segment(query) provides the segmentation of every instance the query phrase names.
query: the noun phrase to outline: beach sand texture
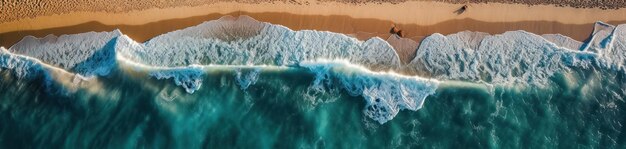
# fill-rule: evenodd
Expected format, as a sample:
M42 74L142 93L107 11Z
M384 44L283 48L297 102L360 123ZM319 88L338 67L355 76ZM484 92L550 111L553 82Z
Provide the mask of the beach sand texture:
M254 1L232 2L210 1L120 1L69 1L65 3L41 1L32 1L28 3L4 0L1 6L3 12L0 16L0 46L9 47L26 36L43 37L50 34L58 35L79 33L93 31L108 31L119 29L130 37L137 41L142 42L160 34L196 25L205 21L217 19L225 15L237 16L244 15L250 16L260 21L283 25L295 30L302 30L306 29L328 31L348 34L363 40L373 37L391 39L389 31L394 24L403 30L404 37L419 43L421 39L434 33L449 34L467 30L495 34L516 30L523 30L537 34L562 34L579 41L586 40L593 28L593 24L598 21L614 24L626 23L626 9L602 9L605 7L587 8L562 7L551 5L537 5L498 3L471 3L463 13L458 11L464 4L459 1L442 2L430 1L394 1L382 2L338 1L283 1L261 2ZM397 49L404 61L411 58L414 51Z

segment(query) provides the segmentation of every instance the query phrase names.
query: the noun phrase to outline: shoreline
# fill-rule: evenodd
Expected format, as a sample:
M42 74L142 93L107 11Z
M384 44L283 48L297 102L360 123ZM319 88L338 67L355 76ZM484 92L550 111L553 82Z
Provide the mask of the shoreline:
M111 31L117 28L138 42L143 42L155 36L172 31L197 25L205 21L214 20L226 15L236 16L247 15L257 20L285 26L295 30L302 30L306 29L351 34L362 40L376 36L387 39L391 25L395 24L403 30L406 37L418 42L423 38L434 33L440 33L445 35L467 30L472 31L485 32L491 34L499 34L507 31L522 30L537 34L562 34L579 41L585 40L591 32L596 21L602 21L614 25L626 23L626 9L613 10L569 8L544 5L529 6L520 4L503 4L499 3L479 4L471 4L466 13L458 14L453 13L462 4L457 4L438 2L412 1L396 4L371 4L355 5L333 2L328 2L306 5L300 5L285 3L269 3L253 4L229 2L190 7L156 8L139 11L131 11L123 13L89 12L77 12L16 20L9 22L0 23L0 46L9 47L26 36L44 37L49 34L59 35L80 33L92 31Z
M201 16L197 16L186 18L165 20L139 25L107 25L96 21L92 21L75 25L43 29L35 30L24 30L0 33L0 45L7 48L20 41L23 37L32 36L40 38L51 34L57 36L65 34L74 34L94 31L98 32L119 29L126 35L139 42L144 42L156 36L169 32L182 29L200 24L203 22L218 19L223 16L230 15L236 17L243 15L249 16L259 21L286 26L293 30L312 30L327 31L345 34L352 35L361 40L365 40L372 37L378 37L386 39L390 36L389 30L394 22L388 20L368 19L358 19L345 16L298 15L285 13L264 13L232 12L234 13L222 14L217 13ZM468 30L470 31L483 32L491 34L500 34L507 31L522 30L537 34L561 34L576 40L581 41L586 40L593 29L594 21L587 24L566 24L550 21L495 22L486 22L469 19L462 19L460 20L451 20L432 25L424 26L413 24L395 24L404 31L405 37L418 42L423 38L434 33L438 33L446 35ZM614 25L626 23L626 21L606 22Z

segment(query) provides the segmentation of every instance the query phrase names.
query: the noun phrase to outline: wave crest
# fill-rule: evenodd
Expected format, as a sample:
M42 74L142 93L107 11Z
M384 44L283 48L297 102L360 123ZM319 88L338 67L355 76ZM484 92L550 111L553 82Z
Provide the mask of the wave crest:
M202 78L208 66L217 65L237 69L229 66L284 66L307 69L317 75L312 87L320 89L325 85L338 85L351 95L365 98L367 105L364 112L367 116L381 123L391 120L401 109L417 110L422 107L426 97L434 93L439 83L437 80L479 82L500 85L547 85L554 74L566 72L575 67L588 68L595 67L625 72L626 54L625 25L614 26L598 22L590 39L583 43L561 35L538 35L522 31L511 31L498 35L490 35L478 32L461 32L449 35L434 34L425 38L419 45L413 41L389 37L389 42L377 37L365 41L361 41L343 34L314 30L293 31L283 26L260 22L244 16L238 18L228 17L203 23L197 26L175 31L158 36L145 43L138 43L117 30L110 32L92 32L72 35L50 36L38 39L30 36L8 49L0 47L0 71L8 70L20 78L27 78L42 75L48 80L54 80L48 72L52 69L59 69L74 73L78 76L105 76L118 67L119 62L129 63L148 71L148 76L160 79L171 79L190 94L201 88ZM259 70L249 72L240 72L236 77L239 87L245 90L257 81ZM415 47L415 57L407 64L403 64L394 47L404 51ZM403 72L404 76L393 73L379 73L389 71ZM427 80L417 76L432 78ZM403 59L407 59L404 52Z

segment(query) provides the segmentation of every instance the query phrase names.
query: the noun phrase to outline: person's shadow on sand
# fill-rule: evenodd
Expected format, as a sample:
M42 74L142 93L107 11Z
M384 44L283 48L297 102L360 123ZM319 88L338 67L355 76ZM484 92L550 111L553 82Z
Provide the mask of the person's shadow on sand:
M459 15L465 12L466 11L467 11L468 6L467 5L463 5L462 7L454 11L453 13L457 13L455 14Z

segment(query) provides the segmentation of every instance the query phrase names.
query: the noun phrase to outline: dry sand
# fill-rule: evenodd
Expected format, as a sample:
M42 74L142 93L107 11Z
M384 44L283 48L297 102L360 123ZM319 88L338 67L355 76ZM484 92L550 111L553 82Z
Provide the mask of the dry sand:
M97 21L107 25L139 25L157 21L219 13L224 14L242 11L253 13L286 13L300 15L322 15L326 16L335 15L361 19L365 18L392 21L400 24L433 25L443 22L456 19L471 19L486 22L508 22L531 21L552 21L567 24L586 24L598 21L626 21L626 9L611 10L593 9L582 9L542 5L530 6L519 4L502 4L498 3L484 4L471 4L467 12L460 14L453 13L463 5L438 2L413 1L396 4L378 4L372 3L357 5L333 2L305 5L286 3L267 3L253 4L230 2L226 2L200 6L167 8L160 9L156 8L139 11L133 11L121 13L91 12L77 12L66 14L20 19L2 23L0 33L21 30L41 29L74 25L91 21Z
M371 3L356 5L336 2L310 3L306 5L279 2L254 4L230 2L224 2L207 5L166 8L155 8L138 11L132 11L115 13L107 12L76 12L31 18L23 18L8 22L0 23L0 46L8 47L28 35L40 37L50 34L60 35L93 31L110 31L117 28L137 41L144 41L163 33L196 25L204 21L216 19L224 15L248 15L258 20L286 26L295 30L307 29L322 30L349 34L353 34L361 39L377 36L387 39L391 25L396 23L403 31L405 36L418 42L425 36L435 33L450 34L465 30L485 32L495 34L513 30L524 30L538 34L560 33L580 41L586 39L591 31L595 21L603 21L612 24L626 23L626 9L612 10L604 10L596 8L588 9L582 9L541 5L531 6L519 4L471 4L466 12L460 14L454 13L463 5L438 2L410 1L397 4L385 3L381 4Z

